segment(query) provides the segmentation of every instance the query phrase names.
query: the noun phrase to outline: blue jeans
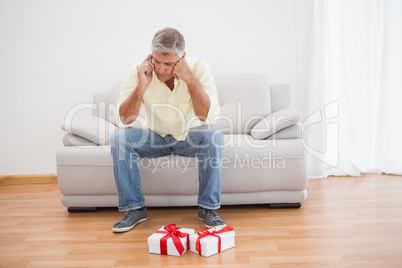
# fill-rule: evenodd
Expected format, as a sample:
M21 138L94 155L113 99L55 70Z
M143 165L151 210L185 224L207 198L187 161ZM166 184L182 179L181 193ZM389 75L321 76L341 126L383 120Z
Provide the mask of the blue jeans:
M221 180L221 167L223 155L223 135L220 129L214 125L205 125L196 127L190 129L185 141L177 141L173 136L169 135L163 137L148 128L140 128L136 127L124 128L118 128L111 135L110 142L113 160L113 166L115 181L119 202L119 211L124 211L137 209L145 206L145 201L142 189L141 179L138 164L138 157L142 157L153 158L171 154L175 154L190 157L198 157L199 167L199 183L198 206L208 209L214 210L220 208Z

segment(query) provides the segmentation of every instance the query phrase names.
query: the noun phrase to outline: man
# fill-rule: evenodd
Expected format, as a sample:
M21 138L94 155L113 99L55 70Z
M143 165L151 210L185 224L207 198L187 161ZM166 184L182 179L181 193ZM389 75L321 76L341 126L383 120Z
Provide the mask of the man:
M172 28L166 28L157 32L152 41L152 54L148 55L144 61L137 66L131 69L125 79L115 113L119 128L112 133L110 140L112 151L115 181L119 200L119 211L125 212L123 217L113 227L113 232L125 232L130 230L137 224L147 219L147 213L138 164L137 157L147 157L151 158L171 154L193 157L198 157L199 163L199 175L198 214L199 218L204 221L207 227L213 226L220 227L226 226L224 221L215 210L220 208L220 173L223 154L223 135L220 129L213 124L220 111L215 83L210 69L206 62L198 59L186 57L184 38L180 32ZM139 114L142 107L150 122L141 127L133 126L143 119Z

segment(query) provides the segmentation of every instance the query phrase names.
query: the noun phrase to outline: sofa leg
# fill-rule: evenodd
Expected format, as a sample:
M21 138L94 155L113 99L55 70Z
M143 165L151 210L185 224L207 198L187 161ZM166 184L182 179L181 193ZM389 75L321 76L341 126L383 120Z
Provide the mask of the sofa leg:
M272 209L289 208L299 208L301 207L301 203L273 203L268 206Z
M68 207L68 212L72 213L79 212L96 212L97 210L97 208L95 207Z

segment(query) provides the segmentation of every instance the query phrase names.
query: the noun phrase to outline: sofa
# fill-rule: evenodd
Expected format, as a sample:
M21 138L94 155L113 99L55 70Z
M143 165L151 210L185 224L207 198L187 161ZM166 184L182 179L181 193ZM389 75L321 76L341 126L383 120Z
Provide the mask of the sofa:
M225 142L221 173L221 205L258 204L268 204L271 208L282 207L292 207L299 208L307 196L307 186L308 182L302 137L301 114L290 105L290 90L288 85L269 85L267 78L259 74L228 74L215 76L221 112L219 119L214 123L223 131ZM57 169L58 185L62 194L61 201L70 211L93 211L101 207L118 207L118 199L114 180L112 159L109 142L109 136L116 127L114 112L123 82L119 81L115 84L110 92L96 93L92 102L78 104L68 111L61 127L64 131L63 146L57 150ZM153 159L139 159L139 163L146 206L196 206L198 190L198 164L196 158L169 155ZM86 114L80 116L78 111L87 110Z

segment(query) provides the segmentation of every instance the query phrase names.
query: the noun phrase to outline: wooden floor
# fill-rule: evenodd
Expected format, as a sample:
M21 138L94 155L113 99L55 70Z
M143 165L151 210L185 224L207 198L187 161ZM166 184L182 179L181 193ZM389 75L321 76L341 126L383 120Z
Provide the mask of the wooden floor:
M155 255L148 253L147 237L163 225L175 223L179 226L197 229L204 228L202 222L197 219L197 211L196 207L184 208L149 208L149 219L135 227L131 232L120 234L112 234L111 227L122 215L115 209L104 209L94 213L68 213L60 202L60 193L56 184L14 185L0 185L0 267L144 267L148 266L165 267L321 267L402 267L402 176L368 174L360 177L344 177L310 180L308 191L309 195L301 209L269 209L265 206L225 206L220 209L220 214L236 231L236 247L207 258L188 252L181 257Z

